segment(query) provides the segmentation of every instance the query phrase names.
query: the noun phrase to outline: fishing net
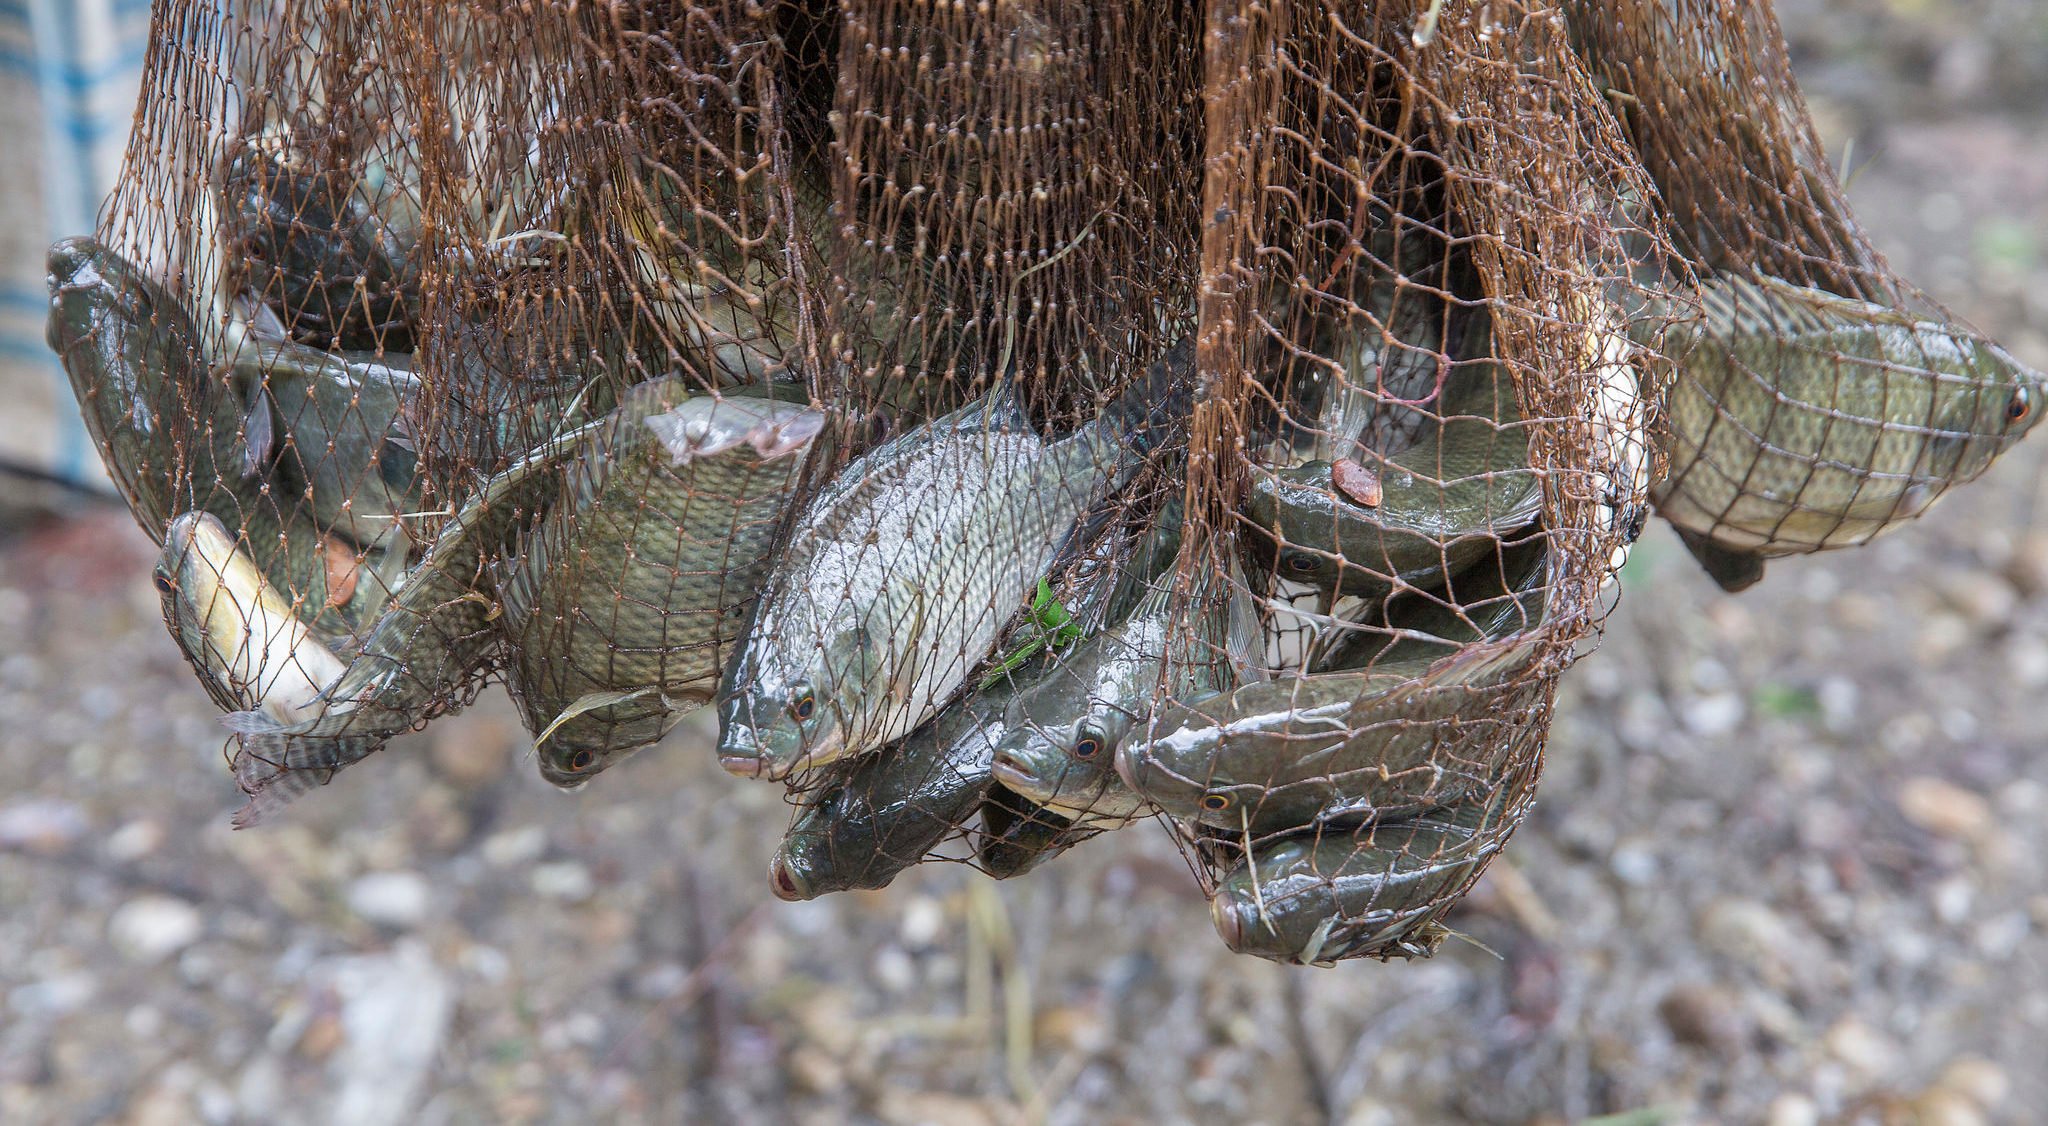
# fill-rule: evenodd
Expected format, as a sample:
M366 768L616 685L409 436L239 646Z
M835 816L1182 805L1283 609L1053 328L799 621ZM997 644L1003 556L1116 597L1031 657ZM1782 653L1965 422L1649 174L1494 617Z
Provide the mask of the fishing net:
M1288 962L1429 953L1446 933L1439 920L1505 843L1531 803L1559 675L1596 638L1621 563L1655 499L1724 582L1765 555L1853 541L1830 530L1801 539L1744 506L1879 525L1980 468L2022 425L2028 385L1886 272L1853 223L1804 118L1767 5L1698 2L1128 4L1037 2L483 3L161 0L126 176L97 233L52 250L53 334L111 470L164 553L156 572L169 626L230 722L247 824L501 680L525 714L543 776L576 787L716 701L725 769L787 786L795 812L769 880L786 899L883 884L919 860L951 856L1010 877L1106 830L1158 819L1183 847L1232 948ZM1801 363L1835 380L1804 399L1772 388ZM1825 420L1806 448L1770 427L1799 411ZM1878 372L1877 407L1843 398L1857 366ZM1843 321L1886 314L1876 355Z

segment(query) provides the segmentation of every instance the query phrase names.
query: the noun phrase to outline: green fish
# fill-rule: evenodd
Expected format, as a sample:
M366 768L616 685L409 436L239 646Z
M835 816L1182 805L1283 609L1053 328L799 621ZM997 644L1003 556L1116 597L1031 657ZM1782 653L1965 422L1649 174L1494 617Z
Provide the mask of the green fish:
M1453 578L1441 591L1407 590L1388 599L1375 626L1355 628L1317 672L1432 661L1453 655L1465 645L1498 641L1536 628L1544 619L1550 584L1548 537L1538 531L1513 544L1496 544L1496 550Z
M995 759L995 774L1009 792L1071 821L1122 823L1146 809L1145 800L1125 786L1115 770L1115 751L1128 733L1152 714L1153 701L1165 694L1209 694L1236 684L1237 672L1220 653L1231 652L1226 622L1199 641L1179 634L1171 581L1160 581L1124 620L1077 643L1048 670L1021 686ZM1240 636L1256 630L1256 623L1243 623Z
M1981 336L1953 326L1766 277L1721 276L1703 291L1703 316L1679 323L1654 342L1677 362L1679 374L1668 399L1664 432L1669 471L1653 493L1657 505L1713 577L1728 590L1741 590L1761 577L1766 558L1856 545L1923 511L1951 485L1974 478L2037 423L2045 379Z
M405 533L399 518L423 508L417 456L404 430L404 416L420 392L421 383L409 368L410 357L330 353L291 342L250 340L238 351L232 370L251 406L244 429L248 449L245 473L255 473L280 445L286 486L301 490L317 526L363 547L397 544Z
M771 562L770 553L807 451L827 418L822 411L770 399L697 395L679 380L637 385L569 461L562 494L522 545L521 557L502 586L505 634L513 641L507 681L536 735L541 775L557 786L577 787L633 751L659 740L684 713L712 699L722 666Z
M389 592L385 583L359 575L364 569L389 574L393 569L383 552L343 551L326 542L302 498L291 496L266 476L246 476L242 401L205 374L196 327L184 307L141 269L89 236L60 239L48 252L51 309L46 336L65 367L89 432L109 472L152 541L164 544L172 515L203 511L239 533L241 548L262 570L268 583L323 644L339 652L352 650Z
M1284 963L1324 966L1347 958L1413 956L1432 954L1446 932L1437 924L1505 843L1520 820L1520 811L1508 812L1504 791L1494 802L1466 802L1416 819L1382 823L1355 830L1327 830L1255 846L1251 865L1240 862L1220 884L1211 899L1212 920L1229 949Z
M1150 451L1173 437L1188 402L1192 349L1185 341L1092 422L1060 441L1046 441L1035 432L1009 388L879 446L844 468L798 518L719 696L721 765L737 775L777 777L894 742L919 726L964 688L1034 591L1081 516L1136 472Z
M233 160L226 171L225 187L232 230L246 256L246 286L274 312L295 341L323 349L409 353L415 349L412 324L419 308L419 277L408 266L407 249L364 199L354 176L335 170L301 170L251 151Z
M1443 417L1414 444L1388 458L1362 449L1346 471L1363 474L1363 485L1339 475L1333 463L1316 461L1283 470L1255 466L1244 512L1255 533L1249 541L1278 577L1346 594L1379 596L1400 585L1432 590L1482 557L1499 539L1531 523L1542 511L1541 479L1528 467L1527 432L1521 425L1512 377L1497 362L1453 366L1437 403Z
M770 863L770 885L776 895L784 900L806 900L835 891L881 888L922 859L973 815L993 783L990 771L996 741L1002 737L1011 694L1007 681L958 701L900 743L868 757L833 764L823 787L807 798Z
M1365 823L1440 807L1494 786L1499 771L1526 754L1543 726L1533 721L1547 697L1548 680L1537 676L1538 636L1524 635L1489 644L1468 646L1447 659L1379 663L1368 669L1278 678L1159 709L1146 732L1132 734L1118 750L1116 767L1128 786L1172 814L1230 831L1288 832L1324 823Z

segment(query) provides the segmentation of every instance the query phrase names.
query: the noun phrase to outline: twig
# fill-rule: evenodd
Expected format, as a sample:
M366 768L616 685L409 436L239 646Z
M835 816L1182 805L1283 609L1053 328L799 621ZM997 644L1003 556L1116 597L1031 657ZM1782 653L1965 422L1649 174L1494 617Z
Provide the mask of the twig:
M1306 996L1301 986L1301 975L1312 971L1302 967L1282 967L1283 1003L1286 1009L1288 1032L1295 1055L1300 1062L1313 1104L1324 1123L1334 1123L1337 1118L1326 1069L1305 1021Z

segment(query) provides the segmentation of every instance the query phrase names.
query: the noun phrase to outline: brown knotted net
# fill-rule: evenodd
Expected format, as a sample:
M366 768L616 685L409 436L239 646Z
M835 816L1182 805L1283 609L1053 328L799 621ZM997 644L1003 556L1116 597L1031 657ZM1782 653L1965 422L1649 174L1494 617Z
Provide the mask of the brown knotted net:
M784 773L798 812L771 879L785 897L879 884L927 855L969 855L994 876L1018 873L1090 835L1165 811L1235 948L1287 961L1428 952L1452 906L1529 808L1559 674L1594 638L1668 450L1741 483L1724 441L1675 446L1660 416L1667 386L1697 349L1769 374L1769 360L1698 333L1712 278L1753 275L1887 306L1910 299L1857 232L1806 122L1768 5L1730 2L1081 4L1080 0L526 3L163 0L124 182L91 247L52 267L79 302L67 354L88 416L147 529L168 541L158 575L171 627L231 720L249 821L502 679L525 711L545 776L572 786L658 738L692 707L748 690L770 605L868 598L865 588L809 585L791 561L859 522L806 522L857 478L919 493L940 522L981 468L911 459L934 420L968 417L1050 449L1109 428L1060 522L954 544L965 567L919 558L948 541L931 521L886 545L922 576L901 645L999 627L906 737ZM1982 467L1962 455L1870 471L1923 487ZM1046 581L1023 601L981 598L979 577L1027 569ZM1889 377L1930 384L1937 361L1885 357ZM913 696L932 659L890 680L891 700ZM1922 439L1957 420L1882 416ZM1858 345L1828 337L1812 353L1849 365ZM1056 508L1045 490L972 501ZM1666 509L1685 500L1679 475L1657 487Z

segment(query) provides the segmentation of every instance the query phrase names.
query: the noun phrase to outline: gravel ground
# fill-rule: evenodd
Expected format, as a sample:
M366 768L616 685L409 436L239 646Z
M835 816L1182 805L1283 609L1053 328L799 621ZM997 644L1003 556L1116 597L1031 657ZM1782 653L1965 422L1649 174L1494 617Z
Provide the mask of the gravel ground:
M954 865L925 865L886 891L789 906L770 898L762 873L787 814L777 791L723 776L698 723L570 796L537 779L512 712L496 695L340 778L278 827L235 834L219 725L158 620L145 540L121 510L0 491L0 773L0 997L0 1121L172 1123L680 1121L1537 1123L2022 1123L2048 1108L2048 761L2031 704L2048 683L2048 517L2037 504L2048 443L2036 438L1914 527L1865 550L1773 564L1769 582L1737 598L1716 591L1661 526L1638 547L1602 646L1569 677L1537 812L1452 922L1474 939L1425 962L1294 971L1225 953L1178 853L1149 826L1097 840L1024 879L996 885ZM1787 1L1785 15L1830 143L1852 138L1860 213L1907 275L2044 367L2048 353L2048 14L2028 0Z

